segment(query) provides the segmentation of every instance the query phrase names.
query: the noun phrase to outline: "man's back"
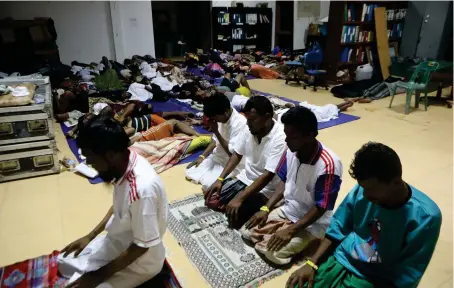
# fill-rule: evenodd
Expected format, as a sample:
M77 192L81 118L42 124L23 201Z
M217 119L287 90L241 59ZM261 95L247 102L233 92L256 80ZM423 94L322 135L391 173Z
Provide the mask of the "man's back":
M331 224L327 231L327 237L341 241L334 254L337 260L349 270L359 276L371 280L375 279L384 280L398 287L416 287L430 260L437 242L441 224L441 213L437 205L426 195L412 186L408 185L411 196L404 205L395 209L387 209L372 203L363 196L363 187L356 185L335 213Z

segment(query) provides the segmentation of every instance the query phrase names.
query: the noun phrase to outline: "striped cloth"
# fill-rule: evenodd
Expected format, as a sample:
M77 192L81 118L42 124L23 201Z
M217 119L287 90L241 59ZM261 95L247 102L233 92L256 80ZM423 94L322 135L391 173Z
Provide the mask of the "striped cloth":
M148 160L148 161L153 167L157 173L161 173L177 164L181 160L188 156L187 151L193 138L190 136L176 136L166 138L156 141L143 141L134 143L129 149L137 153Z

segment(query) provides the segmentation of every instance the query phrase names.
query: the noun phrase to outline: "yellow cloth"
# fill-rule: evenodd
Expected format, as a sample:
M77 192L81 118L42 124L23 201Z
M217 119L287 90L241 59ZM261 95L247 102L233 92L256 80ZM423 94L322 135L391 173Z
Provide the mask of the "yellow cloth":
M211 141L211 137L209 136L200 136L192 140L190 145L188 148L187 153L193 153L196 149L207 147Z
M246 97L250 97L251 95L251 90L250 90L246 87L243 86L239 87L237 90L236 88L236 92L238 92L242 95Z

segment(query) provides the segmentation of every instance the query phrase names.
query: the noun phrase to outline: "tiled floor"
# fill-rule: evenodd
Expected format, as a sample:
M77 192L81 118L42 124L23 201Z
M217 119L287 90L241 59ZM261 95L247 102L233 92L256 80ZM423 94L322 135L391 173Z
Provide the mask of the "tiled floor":
M355 104L348 113L361 116L360 120L320 131L319 139L338 154L344 162L344 178L338 204L355 183L348 174L348 167L355 151L364 143L370 140L380 141L394 148L400 156L403 163L404 175L405 180L425 192L435 200L443 212L443 224L439 242L429 267L419 287L444 288L453 287L452 270L452 223L453 125L452 110L444 107L431 106L426 113L422 107L408 115L404 115L403 96L397 96L392 109L387 108L390 99L385 99L368 104ZM87 233L102 219L112 202L112 188L105 184L92 185L79 176L66 172L61 174L0 184L0 265L5 265L60 249L69 242ZM329 92L321 91L315 92L285 85L283 81L273 80L253 80L249 83L255 89L314 104L340 103L341 99L334 98ZM186 287L208 287L201 275L185 256L184 251L168 232L165 238L170 260ZM162 174L170 202L201 191L199 187L184 180L184 166L179 165ZM289 275L287 273L264 284L263 287L283 287ZM62 155L71 155L61 132L57 131L58 144Z

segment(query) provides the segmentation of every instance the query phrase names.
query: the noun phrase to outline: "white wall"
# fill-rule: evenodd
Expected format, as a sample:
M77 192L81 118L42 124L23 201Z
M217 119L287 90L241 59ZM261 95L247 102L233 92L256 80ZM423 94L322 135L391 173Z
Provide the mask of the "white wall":
M153 31L153 23L151 1L110 1L110 11L111 11L116 57L117 61L122 62L125 58L129 58L133 55L144 55L148 54L154 57L155 55L155 51Z
M275 39L275 27L276 17L275 13L276 9L276 1L272 0L266 0L262 1L235 1L237 3L239 2L244 4L244 7L255 7L259 3L268 3L268 8L272 8L272 38L271 45L272 49L274 47ZM212 0L212 7L231 7L232 2L235 2L233 1L216 1Z
M312 18L306 17L298 18L298 1L294 1L294 28L293 45L293 49L304 49L305 47L306 40L308 27ZM320 1L320 15L313 15L321 19L329 15L329 9L330 1ZM306 1L302 0L300 1Z
M63 63L68 64L74 60L85 62L100 61L102 56L106 56L110 59L115 59L115 50L113 40L109 2L88 1L80 2L54 1L50 2L20 2L0 2L0 19L7 17L11 17L17 20L29 20L35 17L51 17L54 21L57 34L57 45L59 46L60 58Z

